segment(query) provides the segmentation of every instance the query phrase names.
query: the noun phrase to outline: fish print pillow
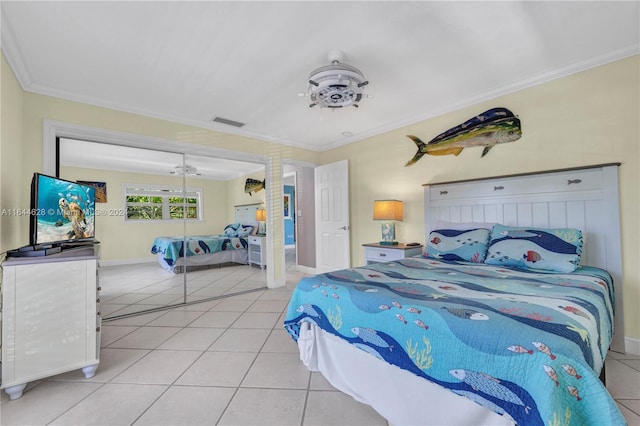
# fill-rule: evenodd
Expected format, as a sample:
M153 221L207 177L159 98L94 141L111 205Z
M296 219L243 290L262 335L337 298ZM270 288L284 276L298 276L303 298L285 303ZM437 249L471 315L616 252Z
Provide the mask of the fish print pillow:
M241 226L237 231L237 237L246 237L250 235L251 234L254 227L251 225L241 225Z
M222 236L231 237L237 237L239 231L242 227L243 226L239 223L232 223L234 224L229 224L224 228Z
M435 227L437 229L445 229L466 230L470 230L482 228L487 229L491 231L493 227L496 223L494 222L453 222L438 220Z
M464 261L477 263L481 263L485 260L489 239L490 231L485 229L457 230L453 229L439 229L431 232L428 239L425 250L426 257L447 260Z
M564 273L573 272L578 266L582 252L583 240L582 233L579 229L565 228L553 229L518 227L510 227L497 224L493 229L485 263L493 265L513 266L530 270L552 271Z

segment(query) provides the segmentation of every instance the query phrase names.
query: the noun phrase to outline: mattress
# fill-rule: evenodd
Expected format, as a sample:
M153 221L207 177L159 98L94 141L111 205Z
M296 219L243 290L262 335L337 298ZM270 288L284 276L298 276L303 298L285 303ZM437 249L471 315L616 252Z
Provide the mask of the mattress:
M614 297L611 276L602 269L581 266L573 273L545 273L481 264L416 257L302 278L291 297L284 324L291 336L298 341L305 332L300 327L310 325L338 339L380 363L394 367L457 397L461 397L515 424L624 424L624 419L599 377L612 336ZM392 422L424 423L423 407L414 408L391 406L390 399L380 398L377 402L366 401ZM386 380L379 383L380 393L389 396L398 392L396 385ZM435 410L440 408L424 400L421 404ZM355 397L359 393L347 387L346 391ZM379 373L377 369L369 373L374 377ZM338 363L333 363L337 372L341 368ZM328 367L327 375L331 376L332 367Z

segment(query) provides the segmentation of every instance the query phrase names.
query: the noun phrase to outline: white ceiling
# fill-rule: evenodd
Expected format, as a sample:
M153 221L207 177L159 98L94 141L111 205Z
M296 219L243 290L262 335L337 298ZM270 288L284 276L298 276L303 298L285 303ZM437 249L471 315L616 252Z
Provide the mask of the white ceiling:
M211 179L225 181L255 173L259 177L264 175L265 169L263 164L244 162L198 155L183 155L178 153L121 146L64 138L60 138L60 164L65 166L95 169L102 169L165 176L182 176L178 173L182 169L191 168L195 174L188 174L189 178L202 179Z
M319 151L326 150L559 77L639 53L640 2L481 2L321 1L249 2L199 1L39 2L2 0L2 49L24 90L222 131ZM298 95L307 91L309 72L328 63L327 54L335 48L345 52L345 62L359 68L370 82L359 108L325 109L309 108L309 98ZM247 124L240 129L210 122L217 116Z

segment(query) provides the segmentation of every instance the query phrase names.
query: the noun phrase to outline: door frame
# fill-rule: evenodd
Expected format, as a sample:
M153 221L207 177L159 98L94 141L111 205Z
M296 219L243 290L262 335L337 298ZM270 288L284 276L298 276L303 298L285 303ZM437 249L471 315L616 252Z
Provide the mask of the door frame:
M298 208L298 195L299 193L297 173L298 169L303 168L314 170L319 164L311 162L298 160L286 159L282 159L282 169L281 182L284 189L284 176L295 175L294 180L295 184L294 185L296 196L296 208ZM301 241L298 231L299 220L295 220L296 246L296 270L303 273L312 275L316 273L316 269L311 267L298 265L298 250L300 246L305 241ZM285 253L285 248L283 243L282 250L282 255L283 263L284 265ZM314 246L314 252L315 250L315 244Z

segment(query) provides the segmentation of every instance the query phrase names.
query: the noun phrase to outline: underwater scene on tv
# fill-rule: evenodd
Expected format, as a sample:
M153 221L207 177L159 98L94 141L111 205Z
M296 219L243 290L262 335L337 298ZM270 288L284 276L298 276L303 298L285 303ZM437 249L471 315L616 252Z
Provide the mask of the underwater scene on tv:
M37 219L36 244L93 239L95 235L95 188L39 174L37 188L37 204L36 209Z

